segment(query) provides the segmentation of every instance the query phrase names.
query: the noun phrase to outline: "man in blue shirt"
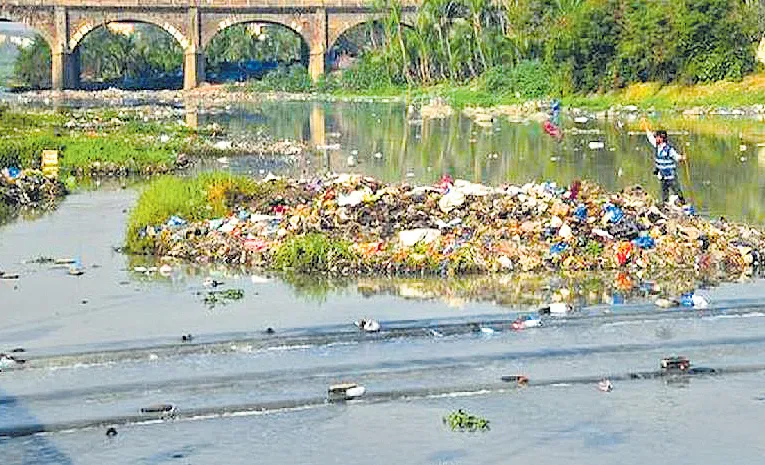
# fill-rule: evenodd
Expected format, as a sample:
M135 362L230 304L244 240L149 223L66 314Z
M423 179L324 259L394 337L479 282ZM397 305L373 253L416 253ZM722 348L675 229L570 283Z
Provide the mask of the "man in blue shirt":
M681 203L686 203L677 177L677 162L685 159L673 147L668 144L666 131L660 129L653 134L646 126L646 132L649 143L655 148L654 159L654 174L658 177L661 182L662 192L662 200L665 204L668 200L669 191L672 190L678 197Z

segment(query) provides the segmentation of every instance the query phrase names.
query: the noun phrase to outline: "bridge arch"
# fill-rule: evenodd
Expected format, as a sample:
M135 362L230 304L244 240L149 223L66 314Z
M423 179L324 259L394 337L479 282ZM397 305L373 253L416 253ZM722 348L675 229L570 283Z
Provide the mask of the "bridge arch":
M7 22L21 24L23 25L43 38L49 47L52 54L55 49L56 43L53 34L45 24L38 24L33 21L29 21L23 16L15 14L11 11L7 11L0 5L0 22Z
M220 33L233 26L255 23L276 25L284 27L288 29L300 37L304 44L310 47L311 41L310 32L311 28L309 19L301 16L300 14L289 16L282 14L254 14L250 15L241 15L229 16L222 18L217 21L209 21L206 25L202 27L201 36L201 46L203 50L206 50L212 39Z
M184 51L189 48L190 42L183 32L177 27L169 22L164 22L156 21L154 17L150 15L145 17L141 15L132 14L128 16L120 15L114 15L118 17L95 20L87 20L82 22L74 29L70 36L67 44L70 51L74 52L86 36L91 32L102 27L106 27L112 23L140 23L153 25L163 30L172 36Z
M310 63L310 46L302 32L301 26L295 22L286 26L284 21L273 21L257 20L253 21L220 22L218 32L209 37L202 51L205 63L205 77L212 82L220 82L233 79L242 80L262 75L278 66L299 63L307 68ZM260 66L250 67L253 63ZM245 34L245 38L238 34Z

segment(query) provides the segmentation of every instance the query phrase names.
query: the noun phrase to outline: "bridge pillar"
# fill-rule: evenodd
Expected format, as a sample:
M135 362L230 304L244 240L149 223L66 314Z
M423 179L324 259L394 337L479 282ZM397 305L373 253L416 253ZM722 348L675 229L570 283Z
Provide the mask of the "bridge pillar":
M201 45L201 28L200 13L197 7L190 7L188 14L188 34L189 44L187 48L184 52L184 89L192 89L198 87L205 79L205 60Z
M60 6L54 6L54 43L51 52L51 72L52 86L53 90L73 89L78 87L79 83L79 51L70 52L68 40L69 38L69 16L66 7Z
M193 50L189 51L187 50L184 55L184 89L188 90L198 87L205 80L204 60L204 54Z
M324 8L320 8L314 13L314 17L311 21L311 39L309 45L310 49L309 66L309 74L314 82L318 81L324 74L325 68L328 35L327 32L327 13Z

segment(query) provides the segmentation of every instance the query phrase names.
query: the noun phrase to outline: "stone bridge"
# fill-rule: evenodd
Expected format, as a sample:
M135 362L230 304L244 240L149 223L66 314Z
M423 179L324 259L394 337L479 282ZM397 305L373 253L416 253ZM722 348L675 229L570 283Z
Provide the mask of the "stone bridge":
M88 33L111 22L141 22L156 25L171 34L184 50L184 89L194 88L205 80L204 61L204 48L217 33L232 25L252 22L281 24L302 37L310 51L309 72L314 81L324 73L327 52L344 32L357 25L377 19L384 13L374 5L373 0L0 0L0 20L22 23L37 31L49 44L52 55L52 85L54 89L73 89L79 86L80 64L78 45ZM403 22L412 24L419 0L401 0Z

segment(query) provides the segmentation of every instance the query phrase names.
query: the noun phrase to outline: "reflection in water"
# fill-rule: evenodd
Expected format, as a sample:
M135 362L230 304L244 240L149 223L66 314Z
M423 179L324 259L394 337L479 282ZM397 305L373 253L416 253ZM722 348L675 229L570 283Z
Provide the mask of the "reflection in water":
M290 285L295 296L309 302L323 303L345 294L355 294L364 298L385 295L416 301L439 301L456 308L471 302L482 302L518 310L532 310L555 301L567 301L578 307L601 305L615 305L650 302L658 296L677 297L686 292L714 287L722 283L725 276L718 277L668 271L653 274L650 280L642 279L638 275L616 271L588 272L556 272L496 274L441 278L425 276L381 277L333 277L286 273L268 273L235 266L184 264L174 265L172 274L162 275L157 272L162 260L149 256L130 256L128 268L142 270L132 274L132 279L140 281L165 281L177 286L185 280L197 282L210 275L227 282L238 282L243 278L254 277L252 282L278 278ZM756 278L751 275L744 275L739 279L743 282Z
M642 184L655 195L659 195L659 184L652 174L652 152L642 133L628 132L625 125L609 122L591 122L583 125L565 121L566 136L560 145L544 133L540 124L533 122L512 123L506 117L496 117L492 124L478 123L460 114L441 120L424 120L409 112L404 104L350 103L267 102L259 105L244 105L225 113L204 115L208 122L214 121L234 131L248 133L265 126L274 137L300 139L314 147L340 147L335 150L322 150L322 158L305 173L288 173L293 175L312 174L328 169L338 172L358 172L391 182L409 181L423 183L435 182L444 172L476 182L499 184L547 180L567 184L576 179L591 179L612 191L634 184ZM669 129L671 142L689 157L689 163L681 168L680 176L683 187L698 210L707 214L761 223L765 223L765 192L759 182L759 170L765 169L760 143L765 141L761 122L711 117L706 119L666 119L662 124ZM590 150L589 142L604 142L605 149ZM348 155L354 155L354 166L348 166ZM244 162L233 169L248 170Z

